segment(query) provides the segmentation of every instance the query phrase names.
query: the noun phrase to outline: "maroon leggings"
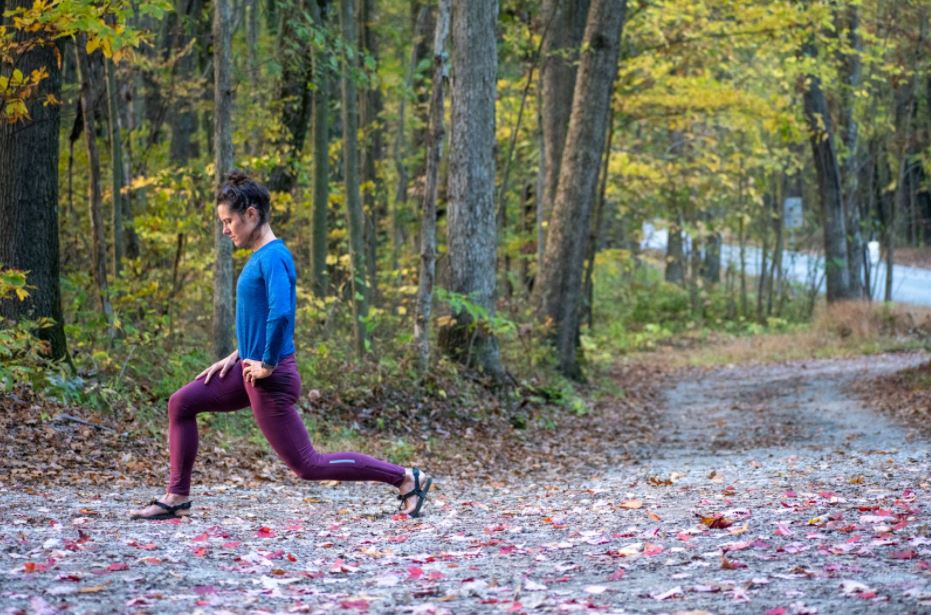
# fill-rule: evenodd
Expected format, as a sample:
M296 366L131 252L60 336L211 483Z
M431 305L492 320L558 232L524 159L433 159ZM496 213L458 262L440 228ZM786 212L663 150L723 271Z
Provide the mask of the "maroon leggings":
M377 481L399 486L403 480L405 471L402 467L354 452L323 454L313 448L302 420L294 405L300 394L301 382L293 355L281 360L271 376L258 380L253 384L244 381L240 360L221 379L216 372L205 386L203 378L190 382L172 395L168 405L169 425L170 479L167 492L185 496L189 495L191 474L198 447L197 414L204 411L227 412L251 406L256 422L276 453L299 477L310 480Z

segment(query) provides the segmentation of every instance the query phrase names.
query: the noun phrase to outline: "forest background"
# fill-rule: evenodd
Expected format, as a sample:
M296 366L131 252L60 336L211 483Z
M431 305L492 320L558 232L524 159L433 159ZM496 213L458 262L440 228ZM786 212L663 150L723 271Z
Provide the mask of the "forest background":
M376 450L397 461L440 449L451 432L554 429L563 417L586 414L601 395L623 395L609 373L633 353L650 351L660 366L740 360L724 351L686 352L734 336L764 336L773 356L862 352L925 345L929 327L899 309L865 303L872 295L891 297L892 274L880 290L866 244L879 241L884 268L900 257L918 259L931 236L931 87L928 0L756 1L711 0L421 1L356 0L176 1L0 0L0 315L0 376L4 405L99 424L117 421L136 434L162 434L165 399L215 358L233 349L233 279L248 257L218 233L213 194L218 179L234 168L245 169L272 189L272 226L291 248L299 269L298 360L307 391L300 403L314 436L325 444L371 436ZM261 442L246 415L204 419L223 445L240 438ZM790 250L825 255L806 285L788 279L783 256ZM644 222L668 230L664 254L641 249ZM804 203L802 224L786 226L785 199ZM761 274L750 276L744 252L752 247L762 254ZM737 247L738 263L722 260L722 245ZM822 277L826 290L827 309L817 297Z

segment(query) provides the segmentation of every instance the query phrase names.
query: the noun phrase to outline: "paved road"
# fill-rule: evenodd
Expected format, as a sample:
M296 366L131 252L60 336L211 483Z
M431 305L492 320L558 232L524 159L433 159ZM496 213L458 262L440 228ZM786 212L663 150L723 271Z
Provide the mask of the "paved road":
M910 439L907 431L865 408L847 393L852 380L900 369L928 360L924 354L893 355L730 368L684 376L669 388L659 412L661 439L636 462L595 473L584 449L575 451L577 466L528 475L504 466L495 485L441 478L422 521L394 516L392 490L377 485L271 484L254 490L222 485L197 488L194 515L183 522L128 522L122 514L154 490L119 491L109 486L24 489L0 483L0 613L420 613L738 613L780 615L899 613L913 615L931 612L931 448L926 441Z
M893 265L893 301L925 306L931 306L931 270L903 265ZM823 277L824 261L822 256L787 250L784 254L784 266L787 277L793 281L805 284L809 284L816 280L820 281L820 291L824 293L825 285ZM872 297L880 301L884 296L886 270L884 264L879 262L878 250L874 249L871 256L873 276L872 285ZM642 247L659 250L666 250L667 232L663 229L654 229L650 224L644 224L644 236ZM745 251L745 261L748 274L756 275L760 272L761 250L754 247L747 247ZM739 249L732 245L723 245L722 250L722 261L724 265L731 262L736 268L740 261Z

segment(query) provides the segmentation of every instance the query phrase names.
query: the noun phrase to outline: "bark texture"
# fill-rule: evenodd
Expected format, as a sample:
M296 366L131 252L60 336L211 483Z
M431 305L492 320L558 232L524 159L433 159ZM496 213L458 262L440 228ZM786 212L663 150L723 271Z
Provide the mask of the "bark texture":
M217 186L233 168L232 122L233 92L232 86L231 33L232 10L229 0L215 0L213 13L214 81L214 149ZM222 234L222 226L215 220L215 254L213 324L214 355L218 358L231 354L233 348L233 294L232 241Z
M107 249L102 210L101 179L99 156L96 141L95 103L97 98L97 91L91 72L89 59L86 50L86 35L80 35L75 46L76 61L80 83L80 93L89 169L88 198L91 226L92 256L92 272L97 287L101 310L110 324L113 320L112 306L110 302L107 274Z
M543 145L543 173L542 218L543 226L540 233L538 262L542 262L546 236L545 225L550 219L559 179L560 165L572 108L576 79L576 68L588 13L590 0L544 0L542 10L543 28L541 80L541 110Z
M586 51L581 57L566 142L560 166L560 174L538 287L540 295L539 312L542 320L550 325L560 371L570 377L581 377L577 354L577 326L579 315L582 269L593 204L601 154L604 148L607 123L610 117L610 104L618 62L620 34L626 8L626 0L594 0L590 8L583 43Z
M52 327L38 330L38 335L49 343L51 356L57 359L67 356L66 338L64 334L59 280L58 185L60 107L56 105L43 106L41 102L48 93L59 98L61 90L61 76L54 50L49 47L35 47L20 59L19 67L26 74L45 66L49 73L34 98L26 104L31 118L14 124L0 122L0 266L29 271L27 282L34 287L25 301L10 300L0 301L0 315L14 320L50 318L55 322ZM11 10L24 6L31 6L31 0L9 0L5 7ZM27 40L30 34L16 32L15 42Z
M341 112L343 136L343 164L347 225L349 232L349 247L351 267L351 281L354 337L357 354L361 356L367 350L365 321L368 315L368 292L365 279L366 275L363 217L360 189L358 130L359 123L356 86L352 78L357 56L350 58L346 58L341 80ZM356 44L356 25L354 19L354 0L341 0L339 20L341 32L346 44L353 48Z
M494 203L495 173L495 102L497 63L496 44L497 0L476 0L468 2L454 2L452 20L451 90L452 106L449 163L449 205L448 238L451 291L465 296L469 301L487 312L489 319L495 315L496 283L496 219ZM498 344L486 322L476 322L465 310L454 313L452 321L440 330L439 344L447 354L498 379L503 375Z
M440 0L434 39L434 65L426 166L426 181L422 210L420 267L418 282L417 307L414 330L418 359L418 364L421 374L425 373L429 366L430 351L429 334L435 276L436 250L436 205L438 173L444 135L444 91L447 72L446 42L449 34L450 6L451 0Z
M312 124L313 154L313 206L311 238L311 267L313 278L313 292L319 297L325 296L327 288L326 254L327 254L329 182L329 112L331 75L328 66L328 57L322 49L316 49L313 56L313 78L316 86L312 95L313 120ZM310 1L311 15L316 23L321 27L326 23L328 9L328 0Z
M829 303L856 297L851 287L848 263L847 238L840 169L834 143L834 135L828 105L818 77L810 74L804 96L804 109L810 133L810 140L816 173L823 220L827 297ZM805 52L813 57L817 54L813 44L807 44Z

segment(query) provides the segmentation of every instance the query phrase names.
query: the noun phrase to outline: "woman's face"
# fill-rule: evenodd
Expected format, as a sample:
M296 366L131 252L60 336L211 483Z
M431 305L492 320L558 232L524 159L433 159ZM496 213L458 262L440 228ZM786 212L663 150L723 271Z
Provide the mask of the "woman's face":
M229 237L236 248L246 248L250 247L253 241L253 235L259 224L259 218L258 213L254 207L249 207L245 213L232 212L224 202L217 206L217 214L219 219L223 226L223 234Z

